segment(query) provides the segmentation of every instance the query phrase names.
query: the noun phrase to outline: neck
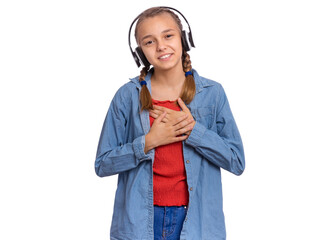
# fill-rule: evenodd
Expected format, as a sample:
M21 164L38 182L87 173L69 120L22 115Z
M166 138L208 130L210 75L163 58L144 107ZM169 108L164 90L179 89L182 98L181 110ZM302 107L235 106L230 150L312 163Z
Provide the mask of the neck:
M154 72L151 79L153 83L161 86L172 87L180 86L183 85L185 78L185 74L181 64L181 67L179 68L175 68L168 70L166 70L154 69Z

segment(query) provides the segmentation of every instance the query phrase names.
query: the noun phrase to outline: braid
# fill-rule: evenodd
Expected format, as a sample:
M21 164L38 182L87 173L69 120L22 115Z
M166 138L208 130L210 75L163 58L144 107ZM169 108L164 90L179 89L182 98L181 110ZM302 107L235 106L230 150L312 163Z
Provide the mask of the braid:
M183 59L182 65L183 63L183 68L184 72L191 71L192 68L189 54L184 50L183 49L182 61Z
M142 85L140 93L140 97L141 109L142 112L145 108L146 110L150 109L153 109L152 100L150 93L147 87L147 85ZM139 80L139 82L144 81L146 76L149 69L149 66L145 67L144 66L140 73Z
M188 75L185 80L182 91L181 98L186 104L188 104L193 100L196 90L195 82L194 79L193 75ZM182 59L183 71L186 72L191 71L192 69L192 67L189 54L184 50L183 49Z

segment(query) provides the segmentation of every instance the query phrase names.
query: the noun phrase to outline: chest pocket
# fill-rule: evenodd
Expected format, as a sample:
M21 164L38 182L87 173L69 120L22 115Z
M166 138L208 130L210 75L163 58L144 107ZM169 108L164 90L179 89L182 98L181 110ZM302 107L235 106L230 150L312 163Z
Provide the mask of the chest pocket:
M214 117L214 106L210 106L206 107L193 108L190 111L196 121L200 123L209 129L211 129L213 125Z

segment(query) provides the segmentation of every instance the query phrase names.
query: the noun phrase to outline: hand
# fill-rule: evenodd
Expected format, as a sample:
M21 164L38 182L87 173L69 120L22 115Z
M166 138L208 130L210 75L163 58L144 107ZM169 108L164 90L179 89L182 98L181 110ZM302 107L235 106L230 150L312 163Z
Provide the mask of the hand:
M191 130L185 133L186 134L189 136L196 122L195 121L188 108L181 99L182 98L178 98L178 103L182 109L182 111L177 111L160 106L153 105L154 109L149 112L150 116L156 119L164 112L167 112L166 116L162 119L162 122L166 123L173 120L185 115L189 116L186 119L191 121L190 126L191 126Z
M145 153L154 148L158 146L164 145L175 142L185 140L189 135L182 135L191 130L193 126L189 124L191 124L193 120L189 119L187 114L178 117L167 122L163 122L163 119L167 116L167 112L165 111L155 119L149 132L145 137L145 150L144 148Z

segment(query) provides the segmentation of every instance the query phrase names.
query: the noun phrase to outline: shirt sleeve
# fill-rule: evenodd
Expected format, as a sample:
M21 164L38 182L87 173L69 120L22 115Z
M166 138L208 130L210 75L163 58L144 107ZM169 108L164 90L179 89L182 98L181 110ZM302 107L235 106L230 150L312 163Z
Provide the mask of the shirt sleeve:
M190 135L185 141L185 143L191 146L206 159L216 165L236 175L242 174L245 168L245 161L243 145L240 134L230 108L228 100L223 88L219 83L219 93L217 97L216 116L216 132L207 128L197 121Z
M150 154L149 156L150 151L146 154L144 153L145 141L145 135L136 137L132 142L125 142L126 136L125 137L126 129L127 117L130 113L124 112L131 108L126 106L127 101L122 98L119 90L112 101L108 110L102 129L97 150L95 164L95 170L97 175L101 177L117 174L137 167L142 161L151 159Z

